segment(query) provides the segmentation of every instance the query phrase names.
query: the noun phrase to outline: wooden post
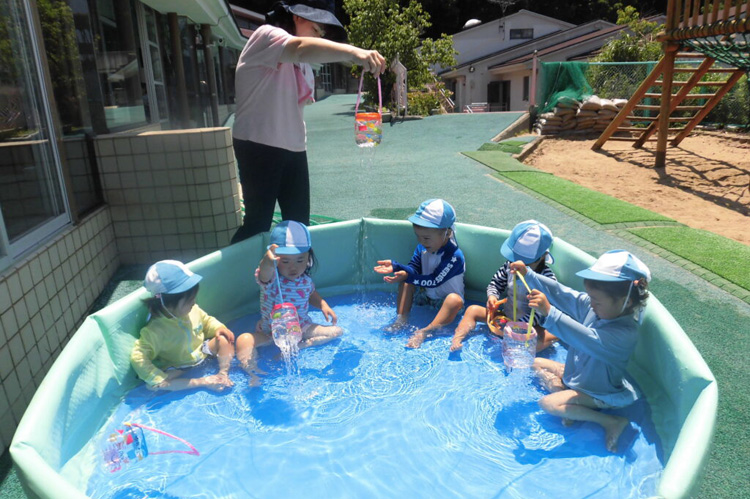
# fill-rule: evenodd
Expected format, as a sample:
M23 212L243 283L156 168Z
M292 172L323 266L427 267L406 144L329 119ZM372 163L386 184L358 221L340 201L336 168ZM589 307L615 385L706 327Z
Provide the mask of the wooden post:
M660 168L665 168L666 152L668 135L670 108L672 97L672 83L674 71L674 61L680 45L672 43L665 43L665 54L664 59L665 63L662 80L662 93L659 118L656 156L655 167Z
M188 97L182 51L182 43L179 26L178 18L176 13L171 12L167 14L170 33L170 48L172 63L174 67L177 96L177 116L180 128L189 128L190 126Z

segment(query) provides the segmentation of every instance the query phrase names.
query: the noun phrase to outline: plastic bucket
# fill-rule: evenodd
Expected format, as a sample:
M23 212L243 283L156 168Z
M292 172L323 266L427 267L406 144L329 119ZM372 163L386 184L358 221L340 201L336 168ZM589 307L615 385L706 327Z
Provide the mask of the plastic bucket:
M533 364L536 352L537 338L537 332L532 328L531 334L527 335L529 324L525 322L508 322L503 331L503 342L502 347L504 363L508 369L523 369L530 368Z
M382 140L382 115L378 112L370 112L366 113L355 113L355 142L360 147L374 147L380 144Z
M293 304L288 302L275 305L272 310L271 315L272 319L271 323L272 337L275 344L280 347L285 346L286 343L291 342L295 344L299 342L302 336L302 333L296 308Z

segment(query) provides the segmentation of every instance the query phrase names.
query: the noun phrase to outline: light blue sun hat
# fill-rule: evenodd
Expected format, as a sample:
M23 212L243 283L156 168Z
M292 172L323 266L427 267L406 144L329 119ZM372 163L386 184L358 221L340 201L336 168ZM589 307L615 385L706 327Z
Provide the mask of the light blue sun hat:
M311 249L311 237L308 229L304 224L294 221L283 221L275 226L270 236L270 243L278 245L275 251L276 254L283 255L289 255L305 253Z
M575 274L585 279L601 281L628 281L632 282L645 277L647 283L651 278L651 273L647 266L636 256L625 250L618 249L609 251L600 256L592 266Z
M422 227L445 229L452 228L456 220L455 210L449 203L441 199L430 199L423 202L416 211L414 215L410 216L407 220Z
M194 273L181 262L174 260L163 260L152 265L148 270L143 284L146 289L155 296L163 294L178 294L190 290L202 280L202 276Z
M545 261L548 265L554 263L554 259L548 252L553 242L553 235L549 228L545 225L535 220L527 220L516 225L512 230L510 235L502 245L500 251L503 256L511 262L520 260L526 264L530 264L547 254Z

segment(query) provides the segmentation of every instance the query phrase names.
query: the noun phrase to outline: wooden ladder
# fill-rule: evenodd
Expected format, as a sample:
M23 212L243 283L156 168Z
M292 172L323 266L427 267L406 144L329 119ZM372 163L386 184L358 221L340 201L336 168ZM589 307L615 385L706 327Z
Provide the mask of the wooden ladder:
M608 140L633 142L633 147L642 147L646 141L662 142L663 146L657 148L656 167L664 167L666 142L671 134L671 146L677 146L705 117L721 100L745 73L742 69L714 67L715 59L696 52L678 52L679 46L674 45L672 50L668 50L591 148L598 151ZM697 67L674 67L678 59L690 59L701 60ZM711 73L727 74L728 79L720 81L700 81L704 76ZM712 87L716 89L710 93L690 93L697 87ZM633 123L648 123L647 127L623 126L626 121ZM653 114L658 111L657 116L635 115L636 110ZM689 112L694 114L687 116L670 116L676 112ZM679 74L690 74L689 78L685 80L674 79ZM681 127L669 127L674 123L686 123ZM695 104L683 104L684 101L699 101ZM661 92L648 92L653 88L660 88ZM626 132L626 136L613 136L619 132ZM650 103L655 99L660 101L658 105ZM676 93L672 93L672 87L676 88Z

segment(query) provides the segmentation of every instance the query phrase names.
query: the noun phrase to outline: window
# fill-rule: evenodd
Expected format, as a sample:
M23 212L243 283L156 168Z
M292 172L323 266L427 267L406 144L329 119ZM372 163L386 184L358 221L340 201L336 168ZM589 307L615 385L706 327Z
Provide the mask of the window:
M510 39L533 39L533 28L528 29L510 29Z
M70 221L60 179L59 157L51 125L49 104L42 82L38 47L30 29L29 14L24 6L29 4L20 0L0 1L0 39L7 41L8 50L0 52L0 265L4 265Z
M146 108L148 101L141 75L137 53L139 47L136 29L137 23L130 0L96 0L96 24L98 68L98 75L103 94L106 122L109 130L147 123Z
M526 75L523 79L523 96L522 100L527 101L529 100L530 77Z

